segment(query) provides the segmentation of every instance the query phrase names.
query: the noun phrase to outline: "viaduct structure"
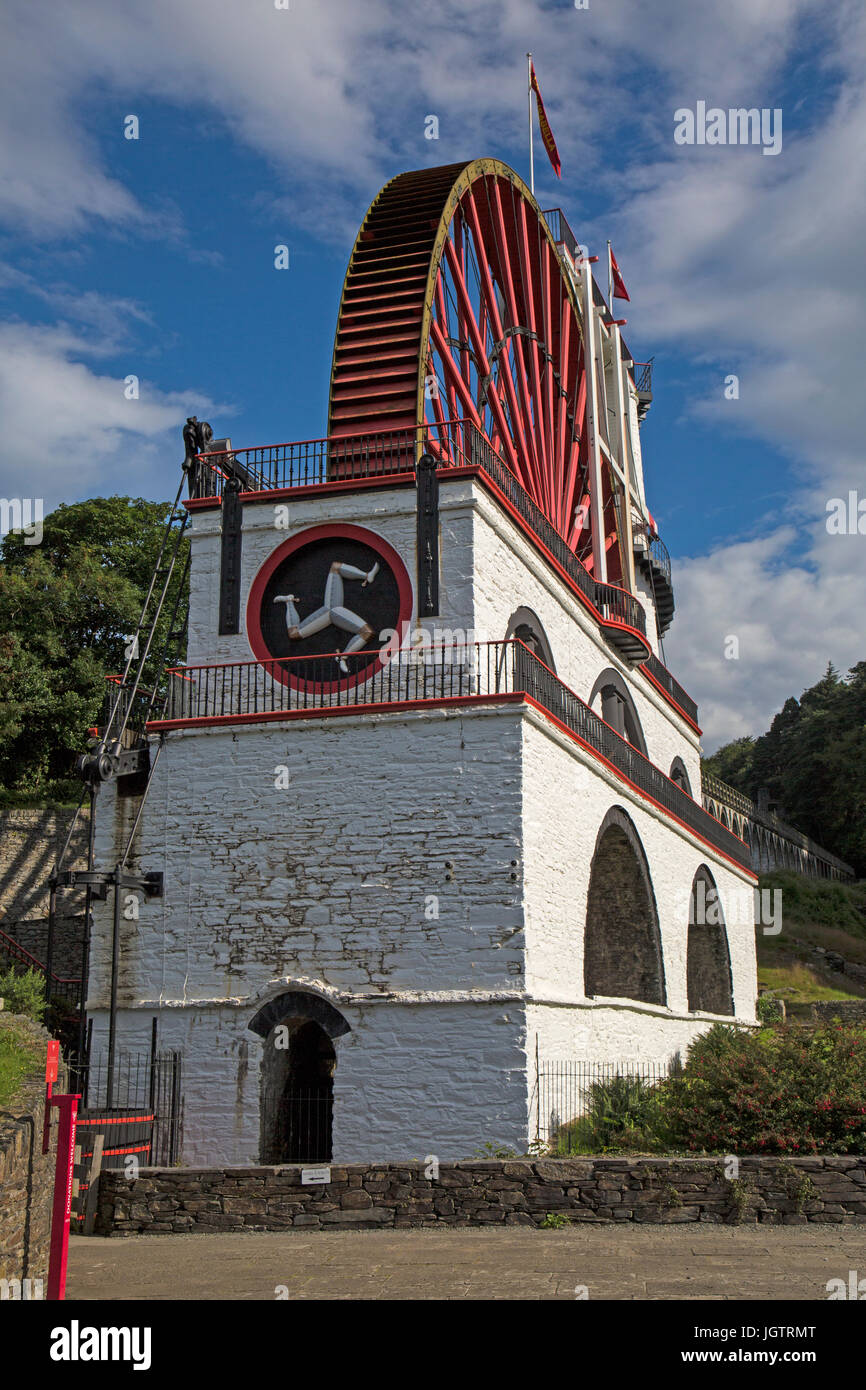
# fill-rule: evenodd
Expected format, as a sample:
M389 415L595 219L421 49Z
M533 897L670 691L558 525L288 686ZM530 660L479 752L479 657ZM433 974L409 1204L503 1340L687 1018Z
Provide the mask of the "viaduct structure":
M702 802L706 810L722 824L733 830L750 848L752 867L757 874L777 869L794 871L810 877L850 882L856 877L853 868L783 820L771 809L766 796L755 802L719 779L704 772L702 776Z

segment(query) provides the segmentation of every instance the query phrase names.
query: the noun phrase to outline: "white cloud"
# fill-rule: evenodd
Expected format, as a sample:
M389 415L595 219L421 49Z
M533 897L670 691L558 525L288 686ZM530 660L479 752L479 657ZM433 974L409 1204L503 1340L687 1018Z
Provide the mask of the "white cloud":
M139 492L143 475L149 478L151 491L176 487L183 453L180 430L187 414L218 410L221 416L230 412L227 406L214 407L205 395L194 392L163 393L142 378L139 400L126 400L123 380L98 374L78 359L88 351L88 344L66 327L39 328L23 324L0 325L0 418L2 422L2 462L0 466L0 495L6 497L42 495L47 509L72 495Z

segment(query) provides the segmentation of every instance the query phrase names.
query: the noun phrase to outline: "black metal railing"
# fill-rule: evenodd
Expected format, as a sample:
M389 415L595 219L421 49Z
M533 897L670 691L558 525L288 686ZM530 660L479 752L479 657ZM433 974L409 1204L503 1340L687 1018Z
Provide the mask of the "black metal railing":
M6 958L16 973L24 973L30 970L35 971L49 982L48 996L52 1007L75 1013L83 1007L82 994L82 982L80 977L61 977L52 972L48 972L45 964L4 931L0 930L0 961Z
M653 367L654 359L644 363L634 362L633 367L633 377L636 390L640 393L652 395L652 387Z
M509 503L527 523L530 528L605 621L626 625L646 636L646 616L642 605L636 597L620 587L595 580L561 535L525 490L508 467L480 432L472 425L455 426L450 427L449 449L454 462L481 468L491 479Z
M375 651L174 669L166 714L168 720L208 722L229 717L252 719L305 710L327 712L345 708L527 695L671 814L742 864L750 863L748 847L704 810L702 806L596 714L518 639L506 641L399 650L384 656Z
M344 480L381 477L414 472L417 459L423 452L431 453L440 467L473 466L483 470L606 621L626 625L646 635L646 615L638 599L618 586L596 582L560 534L520 484L512 471L474 424L464 420L449 420L416 429L246 449L220 454L200 455L195 495L199 497L219 497L236 460L242 467L237 469L242 491L283 490Z
M648 536L647 541L647 552L651 564L666 581L669 586L671 585L671 564L669 551L665 545L658 536Z
M119 1051L115 1057L111 1086L107 1055L88 1056L81 1060L73 1056L69 1058L70 1087L81 1094L81 1119L89 1121L87 1128L105 1133L106 1167L123 1167L124 1149L137 1152L139 1162L144 1165L172 1166L180 1156L182 1135L182 1058L180 1052L138 1053ZM109 1089L112 1103L108 1107Z
M697 704L659 659L652 653L642 665L664 689L676 705L696 724L698 720L698 708Z
M332 1126L333 1104L332 1087L329 1083L311 1087L292 1085L283 1092L280 1103L278 1150L272 1156L272 1162L296 1164L328 1162L332 1156Z
M196 498L221 497L227 480L236 476L243 492L281 490L320 485L330 482L382 477L414 471L416 459L424 449L428 431L421 428L314 440L200 454L192 494Z
M545 1145L550 1153L560 1157L589 1150L590 1146L599 1142L599 1131L625 1122L629 1111L638 1110L647 1088L656 1086L670 1075L669 1065L641 1060L613 1062L569 1060L536 1061L536 1076L531 1108L535 1111L535 1144ZM593 1122L590 1129L580 1123L589 1116Z
M560 208L544 210L543 214L555 242L564 246L575 263L578 259L579 244L564 214Z

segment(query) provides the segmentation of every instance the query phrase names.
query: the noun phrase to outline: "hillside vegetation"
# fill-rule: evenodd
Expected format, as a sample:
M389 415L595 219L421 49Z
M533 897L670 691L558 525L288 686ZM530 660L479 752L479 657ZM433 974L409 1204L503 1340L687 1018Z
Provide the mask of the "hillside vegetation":
M866 662L858 662L843 678L830 663L823 678L797 699L789 698L774 718L768 731L758 738L744 737L729 743L704 760L705 769L755 800L765 787L782 817L851 865L860 878L866 877Z
M790 872L778 872L761 876L761 888L782 890L782 931L777 936L767 935L757 927L758 985L791 1002L866 998L866 881L850 885L806 878ZM864 979L831 967L836 957L864 970Z

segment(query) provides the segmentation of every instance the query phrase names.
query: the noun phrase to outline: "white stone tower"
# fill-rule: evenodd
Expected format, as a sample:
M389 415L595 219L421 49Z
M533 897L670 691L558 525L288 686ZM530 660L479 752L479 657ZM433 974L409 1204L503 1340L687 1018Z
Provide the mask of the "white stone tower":
M227 444L198 459L190 500L192 553L188 664L172 676L164 719L150 720L139 741L165 740L142 806L138 787L112 781L99 801L97 859L110 866L139 814L131 863L164 872L164 897L141 903L138 919L121 923L116 1034L121 1047L144 1047L156 1015L161 1043L183 1051L187 1163L470 1156L490 1141L520 1149L548 1125L535 1096L536 1061L667 1062L716 1017L754 1021L755 959L748 847L702 808L698 711L659 659L659 640L674 611L669 565L644 495L638 422L649 404L648 373L631 360L614 317L561 213L543 215L515 173L490 159L395 178L372 203L351 256L337 329L326 440L236 452ZM96 906L87 1003L98 1047L107 1033L113 921L110 901Z

